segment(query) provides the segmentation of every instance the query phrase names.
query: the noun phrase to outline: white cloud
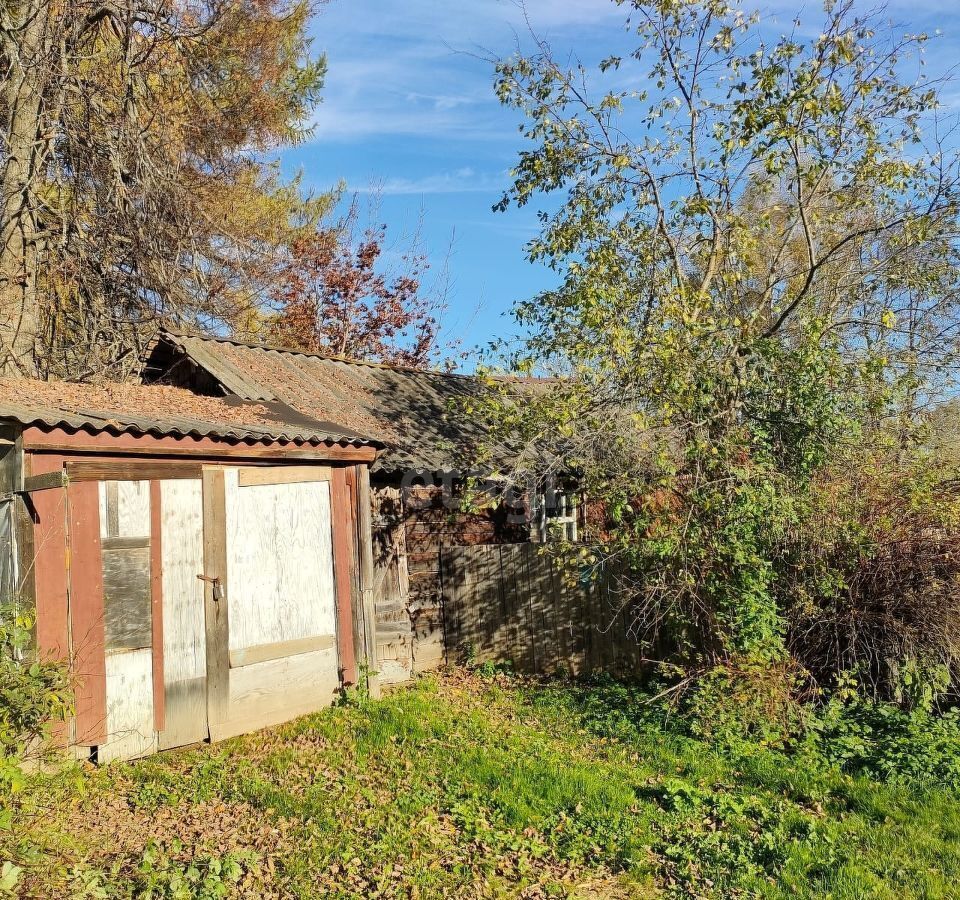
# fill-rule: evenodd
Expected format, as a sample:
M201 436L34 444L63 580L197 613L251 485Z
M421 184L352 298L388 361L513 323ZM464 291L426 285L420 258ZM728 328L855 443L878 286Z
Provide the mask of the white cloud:
M492 90L494 71L487 57L514 53L518 44L531 45L528 24L538 36L553 39L568 34L571 40L584 35L584 29L625 19L625 11L608 0L527 0L525 7L514 0L460 0L454 4L433 0L336 0L317 17L313 27L316 48L326 51L330 66L322 104L315 115L316 141L347 141L378 136L427 134L464 140L514 139L514 132L503 127L502 113Z
M437 173L417 178L390 178L377 181L358 187L355 181L347 180L349 189L364 194L371 194L380 196L455 193L487 193L498 192L504 189L507 180L505 174L479 174L470 167L463 167L454 171Z
M494 72L488 57L510 55L519 47L531 49L534 35L544 38L561 54L572 50L589 58L604 55L612 44L629 39L618 26L626 20L629 7L604 0L487 0L333 0L316 19L313 28L316 49L324 49L330 61L323 103L315 113L317 143L353 141L392 136L422 136L440 142L447 140L516 143L515 116L501 108L493 93ZM956 19L935 15L944 0L888 0L887 14L918 28L933 24L945 27L948 33L928 45L928 59L951 57L957 46ZM797 14L809 25L819 27L822 16L819 0L744 0L744 9L761 8L773 29L787 28Z

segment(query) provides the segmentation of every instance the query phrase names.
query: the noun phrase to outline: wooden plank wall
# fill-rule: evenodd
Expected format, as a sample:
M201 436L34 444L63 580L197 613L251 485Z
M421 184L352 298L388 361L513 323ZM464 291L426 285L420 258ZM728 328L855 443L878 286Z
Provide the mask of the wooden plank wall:
M18 517L17 563L23 604L38 598L36 640L40 656L70 661L79 678L76 721L58 730L58 741L97 748L99 761L134 757L212 736L213 740L286 720L329 704L340 687L339 665L357 679L351 617L354 607L363 611L364 636L372 638L372 555L362 540L370 531L369 507L357 512L358 497L369 503L369 481L352 467L302 466L247 468L106 460L68 460L58 454L27 454L22 461L25 475L56 477L57 486L33 491L15 504ZM21 474L9 450L0 456L0 480L9 489ZM332 495L333 472L340 490L336 504ZM64 469L78 475L61 486ZM334 565L335 538L339 538L340 556Z
M32 546L23 546L20 564L21 577L31 580L36 604L36 641L40 657L58 660L69 660L67 531L66 524L67 508L65 488L42 491L30 495L25 506L33 520L32 537ZM61 456L31 456L26 463L28 476L62 471L64 462Z
M406 490L404 497L405 543L409 585L407 603L412 632L412 666L414 673L436 668L445 661L445 628L441 589L440 560L441 552L449 548L484 545L519 544L529 541L529 529L526 525L510 523L503 508L465 512L457 508L458 497L448 498L440 487L414 487Z
M211 739L216 740L282 722L329 705L338 689L337 606L332 535L331 486L337 479L283 481L246 478L242 486L237 468L204 472L206 575L222 578L222 599L213 601L212 586L208 596L226 622L217 633L210 632L210 603L207 607L208 644L209 728ZM224 543L223 558L217 564L214 544Z
M91 513L85 522L77 522L72 531L79 538L90 531L89 521L99 519L100 541L102 561L102 593L106 714L106 739L98 745L99 762L139 757L157 750L156 719L154 703L154 657L163 647L154 647L151 600L151 539L152 523L150 482L144 481L81 482L69 488L99 493L99 515Z
M80 746L91 746L104 743L107 737L107 712L103 591L103 573L98 486L95 482L71 484L67 489L70 521L69 534L69 564L72 667L75 677L75 728L74 743Z
M640 647L630 632L629 613L621 608L611 577L593 583L573 582L557 561L544 552L539 544L521 544L442 548L441 571L447 653L451 661L509 663L520 673L552 673L562 668L575 674L600 671L628 674L638 672L643 663Z
M381 683L396 683L410 679L412 672L412 628L408 604L410 589L401 488L397 487L382 487L371 492L372 511L373 576L376 628L376 666Z

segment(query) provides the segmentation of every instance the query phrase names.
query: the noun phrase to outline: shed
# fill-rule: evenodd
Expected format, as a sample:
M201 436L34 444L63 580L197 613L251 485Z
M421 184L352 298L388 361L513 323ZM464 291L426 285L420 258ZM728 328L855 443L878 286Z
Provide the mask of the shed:
M201 397L180 388L136 385L94 386L0 378L0 589L10 601L35 608L37 650L43 656L67 660L77 681L76 712L62 737L80 756L102 761L139 756L208 739L215 740L278 723L328 705L342 686L357 682L359 665L372 655L372 552L370 538L369 470L383 443L317 415L308 416L281 403Z
M371 467L376 623L376 667L383 682L402 681L413 672L433 668L445 660L444 631L440 554L444 547L524 543L543 533L528 511L498 505L486 510L466 512L460 506L459 481L473 467L474 450L483 437L482 429L458 410L458 402L480 391L480 380L470 376L362 361L222 338L161 332L149 350L142 371L143 381L180 386L202 395L285 404L310 417L319 411L386 444ZM555 506L539 505L539 515L575 524L581 511L563 499Z

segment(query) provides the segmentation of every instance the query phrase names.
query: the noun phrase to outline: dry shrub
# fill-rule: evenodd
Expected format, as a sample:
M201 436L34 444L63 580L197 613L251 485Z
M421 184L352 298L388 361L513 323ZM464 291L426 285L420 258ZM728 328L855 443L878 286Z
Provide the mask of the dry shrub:
M813 515L791 549L785 570L790 596L788 611L788 647L798 662L824 683L833 683L841 672L857 671L862 687L877 698L903 700L904 666L912 672L947 672L954 686L960 673L960 535L957 487L930 458L916 458L905 464L893 454L871 454L856 470L830 473L814 489Z
M804 729L809 710L807 703L810 699L808 675L790 656L776 662L758 662L742 657L733 657L687 679L689 688L678 697L680 707L692 733L698 737L732 746L745 741L777 746L783 744Z

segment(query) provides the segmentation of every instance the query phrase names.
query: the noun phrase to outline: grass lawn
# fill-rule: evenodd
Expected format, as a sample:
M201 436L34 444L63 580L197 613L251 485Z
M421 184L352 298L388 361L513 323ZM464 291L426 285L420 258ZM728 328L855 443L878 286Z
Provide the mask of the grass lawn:
M626 687L527 681L457 672L424 679L379 701L339 706L279 728L212 746L161 755L135 764L75 770L36 778L16 798L7 826L0 834L0 856L23 871L0 870L13 895L25 898L202 897L709 897L960 898L960 792L879 784L760 748L733 761L701 743L645 725Z

